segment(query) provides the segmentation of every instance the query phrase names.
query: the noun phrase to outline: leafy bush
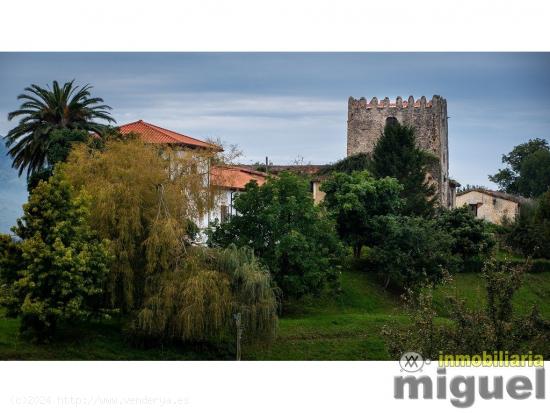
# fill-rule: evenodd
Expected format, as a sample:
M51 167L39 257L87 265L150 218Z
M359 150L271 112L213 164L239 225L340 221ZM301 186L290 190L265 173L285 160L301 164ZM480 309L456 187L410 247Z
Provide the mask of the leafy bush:
M261 265L250 249L231 246L226 249L196 249L190 252L180 269L164 274L149 285L147 299L132 325L133 335L156 338L162 340L197 341L219 340L230 337L229 333L235 331L233 317L239 314L243 323L246 337L250 339L270 338L275 335L277 324L277 305L276 292L269 274Z
M373 245L374 226L378 217L397 213L403 204L399 196L403 187L393 178L374 179L367 171L349 173L335 173L323 183L321 188L326 194L324 201L327 209L336 222L337 231L342 241L353 247L355 257L360 258L361 250L364 245L369 246Z
M418 217L407 217L385 216L378 219L372 236L376 237L376 244L370 249L368 258L377 273L385 278L386 287L390 284L402 289L415 288L427 282L436 284L442 281L447 272L453 270L456 266L456 260L451 252L453 237L440 228L435 220Z
M100 242L88 225L89 207L89 198L83 194L75 198L73 189L67 181L62 173L56 173L47 182L41 181L31 194L28 203L24 205L24 214L13 230L23 241L15 248L9 247L19 255L19 248L21 253L21 267L13 280L13 273L7 275L8 284L1 301L8 307L9 315L21 315L21 329L38 339L44 339L53 334L59 321L66 320L77 320L89 317L97 310L98 298L102 291L102 283L108 272L110 262L107 241Z
M235 208L238 213L225 223L213 223L209 233L209 244L225 247L231 244L252 248L254 252L269 269L273 277L285 296L299 297L308 294L315 294L320 292L328 285L335 287L338 283L340 270L338 265L342 251L333 223L313 201L306 180L291 173L282 173L276 178L269 179L261 188L255 181L248 183L244 192L235 199Z
M547 342L550 338L550 322L543 319L535 307L528 316L521 316L515 313L512 303L515 294L520 287L525 273L530 265L524 262L521 266L498 262L491 258L485 265L483 274L486 284L487 303L485 308L468 308L463 300L456 299L457 294L449 295L448 302L450 309L450 324L438 324L434 321L437 315L433 303L433 285L427 284L419 293L409 292L405 299L413 324L405 329L385 325L383 331L390 353L394 357L399 357L404 351L417 351L425 357L436 358L439 352L454 354L480 354L484 351L508 351L512 354L531 351L535 354L542 354L546 359L550 354Z
M484 221L475 218L466 206L449 210L441 210L437 218L438 225L442 231L447 232L452 238L451 253L460 258L462 268L467 268L469 264L483 262L491 252L495 244L495 238Z

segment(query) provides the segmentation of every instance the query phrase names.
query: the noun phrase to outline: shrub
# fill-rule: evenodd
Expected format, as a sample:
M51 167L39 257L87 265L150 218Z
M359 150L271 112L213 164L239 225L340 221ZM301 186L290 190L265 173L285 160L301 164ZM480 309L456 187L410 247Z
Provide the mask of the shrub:
M340 271L338 265L342 251L333 223L318 206L314 205L306 180L291 173L282 173L276 178L271 178L261 187L254 181L246 185L246 190L235 199L235 208L238 213L225 223L213 223L209 233L209 243L214 246L227 246L231 244L252 248L254 252L268 268L278 286L285 296L298 297L308 294L317 294L327 286L337 287Z
M89 317L98 310L97 299L101 292L102 283L108 272L110 262L107 241L100 242L88 225L89 207L89 198L83 194L75 197L73 189L67 181L62 173L55 173L49 180L40 182L30 195L29 202L24 205L24 214L13 230L22 240L15 250L21 250L21 268L17 271L17 275L7 287L3 300L11 315L21 315L21 329L38 339L47 338L53 334L59 321L68 320L77 320Z

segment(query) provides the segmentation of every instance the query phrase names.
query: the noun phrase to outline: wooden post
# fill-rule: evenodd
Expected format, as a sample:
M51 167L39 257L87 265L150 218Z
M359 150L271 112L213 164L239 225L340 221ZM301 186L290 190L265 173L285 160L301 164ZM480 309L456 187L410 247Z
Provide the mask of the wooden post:
M241 345L242 331L241 318L241 314L237 312L234 316L236 328L236 360L239 361L241 360Z

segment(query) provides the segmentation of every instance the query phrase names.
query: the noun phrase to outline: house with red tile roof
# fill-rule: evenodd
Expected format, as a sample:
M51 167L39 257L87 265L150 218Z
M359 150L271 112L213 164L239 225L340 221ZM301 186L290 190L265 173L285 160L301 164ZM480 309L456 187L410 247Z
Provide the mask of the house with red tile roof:
M249 168L234 166L209 165L210 184L216 186L219 190L219 205L198 223L200 228L206 228L210 222L216 219L223 222L235 213L233 202L237 194L244 190L246 184L252 180L256 181L259 185L263 185L267 179L267 175ZM224 151L219 146L193 137L169 130L142 120L118 126L119 131L123 134L133 133L139 135L140 139L148 143L163 145L170 145L179 147L183 151L199 151L203 150L214 151Z

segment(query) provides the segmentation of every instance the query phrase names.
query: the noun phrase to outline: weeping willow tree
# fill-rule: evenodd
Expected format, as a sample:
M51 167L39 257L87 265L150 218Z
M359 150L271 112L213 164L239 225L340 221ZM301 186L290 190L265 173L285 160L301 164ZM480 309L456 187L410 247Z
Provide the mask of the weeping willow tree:
M147 284L148 298L139 312L132 326L132 332L136 335L163 339L185 341L203 341L228 337L234 328L233 317L238 313L245 327L246 337L252 339L269 339L274 336L277 326L277 305L276 290L269 274L261 265L250 249L231 246L225 249L216 249L196 248L188 252L185 262L178 270L164 273L160 278Z
M199 221L215 204L217 197L216 190L208 183L208 165L216 155L215 152L185 152L165 146L161 147L145 143L135 136L127 139L113 139L105 141L99 148L94 149L89 145L82 144L74 148L63 168L68 178L77 189L81 189L92 195L90 224L100 237L110 239L115 259L106 288L106 296L111 306L126 312L139 309L145 301L147 279L157 280L162 274L175 273L190 265L186 260L186 246L191 239L190 223Z

